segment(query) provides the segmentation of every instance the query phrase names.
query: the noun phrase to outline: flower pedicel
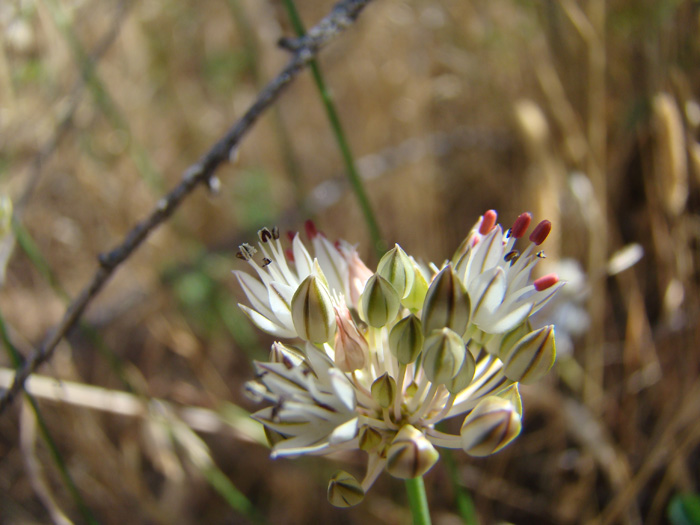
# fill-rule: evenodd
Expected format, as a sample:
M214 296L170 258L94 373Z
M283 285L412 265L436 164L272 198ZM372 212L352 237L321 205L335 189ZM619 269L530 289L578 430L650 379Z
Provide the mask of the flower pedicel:
M530 227L531 214L522 213L504 234L493 209L481 217L449 262L425 269L397 245L383 256L374 274L364 265L353 246L342 240L333 245L308 222L305 228L313 249L309 251L297 234L291 236L291 249L284 249L277 229L259 231L259 257L255 248L244 243L237 256L251 264L258 278L239 271L234 272L251 305L239 305L257 327L287 342L273 343L269 362L255 362L258 378L246 385L251 395L270 404L253 416L265 426L274 458L360 449L369 455L366 475L360 483L347 472L339 472L329 481L328 500L341 508L358 504L383 469L401 479L423 476L440 457L435 447L460 448L472 456L492 455L512 441L520 433L522 408L517 384L536 382L549 370L555 359L554 326L533 330L528 318L542 308L562 284L554 274L532 280L531 273L542 253L538 250L552 228L549 221L540 222L529 236L530 243L522 252L515 248ZM434 429L441 420L464 417L458 436Z

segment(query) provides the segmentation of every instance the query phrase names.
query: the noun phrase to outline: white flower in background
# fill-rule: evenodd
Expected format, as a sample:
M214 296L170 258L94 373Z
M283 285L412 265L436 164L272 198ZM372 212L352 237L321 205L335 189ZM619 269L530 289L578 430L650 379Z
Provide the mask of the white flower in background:
M329 485L328 500L339 507L357 504L383 469L399 479L423 476L440 457L434 446L462 449L473 456L486 456L503 448L520 433L522 409L517 384L537 381L549 370L555 359L554 326L533 330L528 319L549 301L562 284L554 274L532 280L532 271L542 253L538 250L552 228L548 220L540 222L529 236L530 243L522 252L516 247L530 226L531 214L522 214L504 234L494 211L484 213L450 261L425 269L397 245L383 256L374 274L362 262L353 246L343 241L332 244L308 222L306 230L313 249L309 251L297 234L291 237L291 247L285 250L276 229L259 231L259 251L244 243L237 254L254 268L258 278L242 272L235 273L251 305L240 307L259 328L288 342L273 344L269 362L255 364L259 377L246 385L251 395L270 404L253 416L265 425L275 458L358 449L368 452L368 468L362 483L343 471L333 477ZM437 422L463 416L459 435L435 430Z

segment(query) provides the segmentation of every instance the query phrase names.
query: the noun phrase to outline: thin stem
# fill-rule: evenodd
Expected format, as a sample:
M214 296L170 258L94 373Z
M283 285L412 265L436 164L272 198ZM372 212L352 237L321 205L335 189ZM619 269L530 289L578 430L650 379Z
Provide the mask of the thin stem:
M417 478L405 479L408 498L414 525L430 525L431 522L428 503L422 476Z
M317 60L313 59L308 63L318 89L344 162L346 167L348 178L362 211L371 237L376 255L379 259L386 250L386 245L382 237L378 223L355 163L352 153L330 93L324 80ZM293 0L285 0L284 3L289 15L293 27L299 37L305 37L306 31Z

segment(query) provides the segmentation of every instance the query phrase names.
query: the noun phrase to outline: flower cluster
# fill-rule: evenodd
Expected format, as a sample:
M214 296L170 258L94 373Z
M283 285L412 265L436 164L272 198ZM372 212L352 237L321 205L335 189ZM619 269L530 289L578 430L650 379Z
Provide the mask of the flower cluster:
M343 241L332 243L309 222L305 227L313 249L306 248L299 234L290 235L291 247L285 251L277 229L259 231L259 251L244 243L237 256L251 264L258 277L239 271L235 273L251 305L239 305L257 327L287 342L273 343L269 362L255 362L258 378L246 386L251 395L270 404L253 416L265 426L274 458L360 449L368 453L367 473L361 483L344 471L330 479L328 501L339 507L358 503L383 469L399 479L421 476L435 464L439 456L434 446L460 449L473 456L487 456L503 448L520 433L522 408L517 384L537 381L550 369L555 359L554 326L533 330L528 318L542 308L562 284L554 274L532 280L532 270L543 253L538 249L552 228L549 221L541 221L529 235L530 244L521 252L515 246L530 227L531 215L524 212L504 234L492 209L481 217L449 262L424 268L397 245L382 257L375 274L365 266L353 246ZM459 416L464 418L458 435L436 430L436 423Z

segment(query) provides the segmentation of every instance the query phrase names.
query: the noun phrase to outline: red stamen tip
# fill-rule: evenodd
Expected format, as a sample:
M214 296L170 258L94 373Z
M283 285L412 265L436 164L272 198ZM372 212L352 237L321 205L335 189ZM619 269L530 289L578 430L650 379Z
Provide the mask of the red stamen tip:
M497 217L497 212L493 210L489 210L484 213L479 230L480 235L486 235L492 230L496 223Z
M319 233L313 221L308 219L305 223L305 227L306 233L309 239L312 240L316 237Z
M533 284L537 291L542 291L547 289L553 286L559 282L559 277L555 274L549 274L535 280Z
M289 262L294 263L295 261L294 255L292 249L286 249L284 252L284 253L286 257Z
M549 234L552 227L551 222L547 220L543 220L537 225L529 237L530 241L537 245L542 244Z
M288 238L290 242L293 242L295 237L297 234L298 233L290 230L286 232Z
M532 219L532 215L528 212L525 212L518 216L513 225L511 229L511 236L515 238L521 238L525 233L529 227Z

